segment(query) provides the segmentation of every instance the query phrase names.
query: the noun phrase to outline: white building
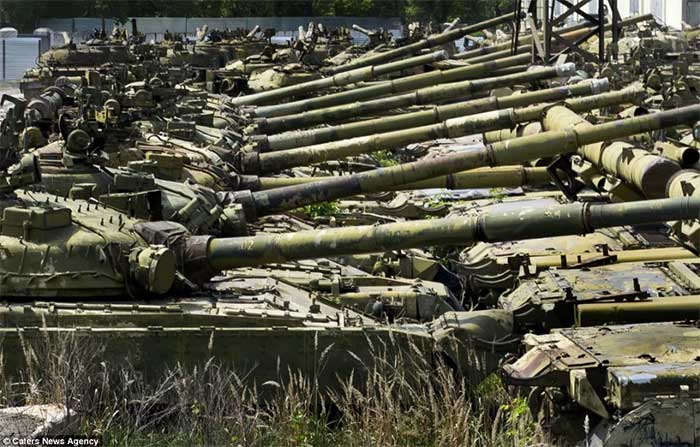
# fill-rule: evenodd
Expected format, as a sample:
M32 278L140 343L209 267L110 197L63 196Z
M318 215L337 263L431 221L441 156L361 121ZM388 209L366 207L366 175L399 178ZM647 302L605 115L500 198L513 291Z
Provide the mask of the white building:
M700 0L618 0L618 10L623 18L631 15L642 14L653 14L661 22L669 26L680 30L683 22L694 26L700 24Z
M661 22L669 26L677 29L681 29L682 21L692 26L700 25L700 0L617 0L618 7L621 17L625 18L632 15L643 14L653 14ZM593 0L583 8L588 12L594 14L598 12L598 7L599 1L603 1L608 5L608 0ZM559 16L566 8L557 1L555 4L555 13ZM569 23L580 19L577 15L573 15L569 21ZM549 0L550 3L556 0Z

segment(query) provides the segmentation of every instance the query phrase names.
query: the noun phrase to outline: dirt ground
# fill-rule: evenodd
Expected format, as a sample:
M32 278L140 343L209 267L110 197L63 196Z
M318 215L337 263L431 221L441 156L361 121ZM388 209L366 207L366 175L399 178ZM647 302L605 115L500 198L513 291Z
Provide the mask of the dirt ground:
M19 87L19 81L7 81L3 82L0 82L0 96L3 94L7 94L15 96L20 96L21 94Z

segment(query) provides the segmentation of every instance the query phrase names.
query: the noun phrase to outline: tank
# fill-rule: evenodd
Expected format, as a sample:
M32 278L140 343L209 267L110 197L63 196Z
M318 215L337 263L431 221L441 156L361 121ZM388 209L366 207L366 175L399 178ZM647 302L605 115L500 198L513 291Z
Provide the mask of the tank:
M261 152L267 152L307 146L333 141L433 124L449 119L477 113L514 107L521 107L542 102L567 99L576 96L584 96L606 92L609 86L605 79L589 82L582 82L574 85L557 87L505 96L490 96L483 98L461 101L455 104L437 105L422 111L357 121L345 124L293 131L270 135L251 135L255 149ZM500 83L490 86L494 88L510 84L518 76L512 76Z
M676 241L668 235L668 229L664 226L641 226L632 227L618 226L584 235L560 237L550 237L525 241L490 242L478 243L463 250L451 264L452 270L465 278L468 299L480 308L494 306L501 295L516 286L522 278L527 278L550 269L563 269L582 268L626 262L641 261L651 262L672 259L690 258L695 256L691 251L678 246ZM503 206L516 206L524 200L542 205L566 202L566 198L562 193L534 194L502 198ZM454 207L450 215L467 213L472 214L487 212L495 204L493 199L487 199ZM584 195L580 200L601 200L593 195Z
M424 55L420 55L399 61L373 66L369 66L311 81L300 83L290 86L273 89L263 92L232 98L229 102L232 106L251 105L258 105L308 94L356 83L371 80L378 77L410 68L433 63L447 58L447 53L441 50Z
M516 66L518 71L526 71L519 66L529 61L529 57L525 55L518 55L486 63L442 70L438 70L381 82L377 84L302 100L275 105L255 107L243 107L240 111L253 118L270 118L288 116L319 109L323 109L381 97L388 95L395 95L423 88L434 87L440 84L454 83L471 79L477 79L489 75L496 75L497 70L510 68Z
M95 67L109 62L116 63L126 63L131 61L128 51L128 47L122 44L114 44L76 45L69 42L66 46L59 48L54 48L42 54L39 59L39 65L52 68L73 67L82 67L80 68Z
M468 34L510 22L515 19L515 15L511 13L504 15L462 28L452 30L425 38L413 43L380 53L368 55L354 60L341 66L330 68L329 72L333 74L344 72L361 67L383 63L403 57L416 54L427 48L436 47L456 40Z
M697 305L697 294L700 290L697 273L699 266L696 258L676 259L662 256L674 255L669 250L651 249L646 252L651 255L654 250L659 251L659 257L650 256L644 261L615 262L608 265L568 265L561 269L549 269L533 275L523 274L517 286L499 298L498 307L511 311L515 314L519 331L543 334L557 328L597 326L612 323L625 324L683 320L691 308Z
M503 375L507 383L530 391L528 403L545 424L552 420L544 414L558 415L554 436L563 443L588 442L603 446L633 445L643 443L651 445L662 443L671 438L677 443L693 445L696 437L692 420L695 416L698 397L696 386L698 350L694 338L700 334L697 324L692 322L665 322L623 325L612 325L565 329L545 335L530 336L525 339L526 353L514 362L504 367ZM690 304L698 297L679 297L678 301L670 298L667 304L678 309L684 305L691 314L698 304ZM643 314L665 313L664 304L651 302L640 304Z
M203 187L157 181L167 193L159 194L161 198L180 197L176 200L163 202L162 210L168 210L167 215L194 218L194 222L207 223L216 222L215 216L225 217L227 231L240 232L246 222L255 222L259 217L359 194L376 193L437 177L486 166L506 165L577 150L579 146L621 137L643 131L692 122L700 116L700 106L691 106L685 108L620 120L581 129L546 133L439 157L320 181L254 192L245 190L216 193ZM127 174L123 183L143 197L142 201L131 202L134 193L115 194L116 202L110 202L112 206L133 213L137 212L134 203L142 203L140 215L150 215L148 202L142 202L145 198L146 185L155 185L153 178L145 183L137 182ZM101 186L95 192L102 194L111 182L96 178L90 182ZM70 178L61 182L54 180L54 188L65 188L57 192L65 193L66 185L72 185ZM213 214L194 212L202 207L211 209ZM512 111L504 114L506 126L512 116ZM533 107L534 116L538 115L541 109ZM108 174L100 172L95 175L101 178ZM57 175L65 175L62 170ZM276 155L272 153L260 156Z
M117 270L112 272L110 288L104 281L97 281L111 295L129 295L131 287L157 295L167 293L175 281L175 267L189 280L207 280L218 271L300 259L397 249L420 245L464 244L484 240L489 241L532 238L543 232L550 236L585 233L602 226L669 221L690 219L697 215L700 199L680 198L646 202L603 205L581 203L540 208L525 206L500 213L496 210L475 218L452 218L391 224L376 226L337 229L235 238L214 238L210 236L192 236L180 225L170 222L148 222L126 217L107 208L78 200L58 203L56 196L42 196L38 193L31 193L37 198L34 204L28 196L19 195L20 200L11 199L3 210L6 247L10 250L12 238L23 238L25 246L33 238L31 221L27 221L27 216L44 216L35 220L38 239L32 244L43 261L37 264L53 269L69 268L71 256L77 256L89 262L92 256L102 257L107 253L98 249L93 255L88 247L108 247L111 243L99 243L81 228L105 228L100 238L115 242L111 259L129 258L130 274L116 275ZM79 291L82 277L75 275L59 280L60 276L55 273L40 288L40 293L48 296L96 293L87 282L86 289ZM73 222L82 223L73 229L70 246L46 253L46 243L59 247L59 241L51 240L52 235L66 234L65 228L73 227ZM21 275L6 283L5 296L26 295L27 279ZM512 219L517 215L527 215L526 224L513 228ZM117 269L117 264L105 263L105 269ZM168 247L154 250L152 244L164 244ZM5 262L18 263L19 258L11 257ZM30 245L26 250L25 259L32 253ZM82 245L71 245L84 239ZM34 170L37 162L31 161Z
M538 120L543 112L553 104L546 103L517 109L511 108L452 118L440 123L338 141L280 151L259 153L251 152L242 154L239 170L247 174L256 174L276 172L296 166L307 165L323 161L337 159L380 150L400 148L408 144L440 138L452 138L480 133L488 130L508 128L520 123ZM639 101L640 89L627 89L621 91L583 97L566 99L566 103L578 111L586 111L609 106L615 104Z
M298 367L298 361L276 350L298 345L302 338L313 337L320 328L337 327L346 343L358 348L358 359L371 360L371 352L362 347L363 330L339 327L337 320L309 316L294 320L294 312L263 314L270 321L295 322L301 326L289 333L288 344L281 344L264 356L256 347L232 355L226 344L257 333L264 338L277 336L279 329L261 333L235 327L240 324L260 324L261 313L247 312L211 316L200 292L215 286L221 295L226 289L226 279L211 282L221 271L330 256L366 253L429 245L468 244L481 240L503 240L584 233L606 226L692 219L700 214L700 198L680 198L632 203L599 205L589 203L497 210L478 217L460 217L362 227L301 231L288 234L263 234L249 237L223 238L191 235L182 225L166 221L148 221L126 216L102 205L39 193L10 192L19 186L27 187L38 179L36 160L29 154L5 176L8 188L2 202L2 245L9 254L0 265L5 272L4 293L6 315L17 319L18 324L3 328L5 358L11 370L22 362L20 336L29 343L35 337L29 328L44 317L43 331L68 334L77 330L81 321L91 318L91 336L107 342L113 355L124 355L127 345L141 365L148 358L150 370L179 359L188 362L200 360L206 355L222 356L227 361L241 360L243 355L255 355L262 365L279 361ZM401 326L408 338L430 342L458 333L467 338L503 332L509 324L498 312L485 315L474 314L456 315L429 327ZM416 303L421 291L387 294L382 300ZM60 304L34 304L17 314L13 302L38 299L60 300ZM358 303L359 309L367 308L371 295L354 292L338 299ZM420 312L424 315L440 315L451 308L429 300ZM209 348L172 349L186 338L192 343L210 336ZM156 335L161 337L158 357L147 347ZM332 341L324 338L310 350L326 349ZM389 337L386 327L377 329L379 339ZM337 365L347 365L351 372L354 361L345 360ZM262 372L257 378L268 379L271 374ZM193 315L183 324L183 312ZM212 323L222 329L202 329ZM87 305L88 313L78 311ZM317 309L312 301L308 309ZM324 376L322 383L332 378Z

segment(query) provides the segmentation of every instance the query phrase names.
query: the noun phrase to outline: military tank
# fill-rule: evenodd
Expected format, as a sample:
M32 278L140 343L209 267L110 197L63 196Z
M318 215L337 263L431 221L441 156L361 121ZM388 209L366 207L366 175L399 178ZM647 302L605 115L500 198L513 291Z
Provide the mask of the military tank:
M698 333L697 323L692 321L597 326L558 330L546 335L533 335L525 338L526 353L514 363L505 366L503 374L507 383L531 389L528 400L536 414L543 417L541 424L558 437L562 443L584 442L589 445L608 446L658 444L670 439L677 443L692 445L696 438L693 421L698 400L697 389L697 345L693 339ZM640 309L645 316L659 312L671 319L679 318L679 312L665 313L663 303L649 303L643 302ZM668 297L668 304L675 310L687 303L686 315L696 314L697 304L690 304L694 297L681 297L677 300ZM602 302L599 307L607 307Z
M608 90L605 79L588 83L582 83L566 87L557 87L501 97L491 96L484 98L461 101L460 103L433 107L427 110L373 119L363 119L350 123L311 129L298 130L272 134L251 135L255 148L260 152L282 150L324 143L335 140L393 131L432 124L452 118L498 109L524 106L556 99L563 99L574 96L602 93ZM546 69L528 73L491 78L485 78L469 84L475 92L511 85L515 83L546 79L573 73L574 66L565 64L555 69ZM364 114L363 103L356 103L359 107L353 116L360 119ZM259 129L265 129L266 124L262 124ZM386 98L385 102L390 102L392 98ZM449 87L449 91L458 92ZM306 126L301 122L301 128Z
M356 358L371 365L373 355L367 341L368 326L350 326L354 312L333 306L333 300L307 303L310 316L294 314L289 304L281 303L282 313L228 308L227 302L246 301L239 292L246 281L231 271L220 278L221 271L330 256L365 253L427 245L468 244L480 240L501 240L584 233L607 225L636 224L692 219L700 214L700 199L690 197L621 204L578 204L498 210L479 216L440 219L381 225L226 238L190 235L182 225L166 221L146 221L128 217L97 204L43 194L8 191L3 201L2 244L7 256L3 258L5 314L3 332L5 363L11 372L21 368L22 347L40 333L74 334L107 343L112 360L129 353L135 364L151 372L175 361L196 362L212 356L243 365L253 357L261 372L254 379L270 379L276 369L267 367L280 362L305 370L319 366L311 358L337 342L356 353L350 360L341 349L330 356L339 362L319 380L326 385L338 379L337 371L351 372L357 367ZM503 355L511 324L507 312L452 314L434 303L423 306L446 317L430 325L373 326L371 338L376 341L399 337L401 345L414 342L422 349L434 342L447 345L453 334L466 340L483 340L489 368ZM19 171L24 182L9 181L19 175L6 176L8 184L25 186L38 179L36 162L31 155L24 157ZM468 373L474 366L450 347L449 354ZM418 301L419 289L400 297L396 294L385 299L400 298L409 303ZM256 337L250 348L234 352L231 348L249 337ZM340 296L336 304L364 299L359 291L352 295ZM330 313L336 310L335 318L313 317L325 305ZM283 331L286 343L271 343ZM324 286L343 291L343 282ZM285 324L297 315L299 326ZM33 302L39 297L52 300L45 304ZM498 348L489 340L498 339ZM310 337L318 342L305 343Z
M477 134L486 130L508 128L518 123L536 120L550 104L549 103L514 109L510 108L456 117L434 124L393 131L285 150L259 153L253 151L241 153L239 168L244 173L255 174L276 172L296 166L305 165L382 150L401 148L409 144L439 138L453 138ZM566 103L571 107L578 110L590 110L638 100L640 94L639 90L630 89L611 93L567 99ZM585 85L573 91L590 91L591 87Z
M503 165L526 161L541 156L549 156L576 149L580 145L638 133L645 129L650 130L692 122L700 115L700 107L691 107L605 123L576 131L552 132L511 141L505 144L475 148L471 151L344 176L313 182L260 191L239 190L234 192L217 192L198 185L190 185L154 179L148 176L131 175L127 172L111 173L105 169L85 164L70 170L61 165L45 178L44 187L63 195L68 194L75 183L75 174L80 180L84 194L97 196L103 204L143 218L160 215L180 222L196 233L215 230L219 234L237 235L245 234L245 222L255 222L259 217L354 195L380 192L432 178L489 165ZM81 194L79 185L74 193ZM112 193L113 184L117 191Z
M228 106L236 113L242 113L251 118L263 119L274 122L303 113L306 126L313 124L309 115L313 113L329 116L329 112L344 105L348 107L357 101L368 100L388 95L398 95L403 101L395 99L393 108L414 104L408 92L419 89L426 89L432 87L432 96L441 96L444 100L454 98L446 93L449 87L439 88L440 84L452 84L481 78L488 74L494 76L513 74L527 70L517 65L524 63L527 55L521 55L483 64L473 65L447 70L439 70L401 78L363 87L307 99L267 106L242 106L240 109L234 106ZM284 127L272 127L272 123L267 123L263 130L287 130L295 128L288 124ZM501 73L501 69L509 69L516 66L515 73ZM387 110L392 108L385 104L381 110ZM468 89L461 94L474 94ZM348 117L355 116L345 112ZM462 84L464 88L470 84Z
M478 217L390 224L385 226L321 230L329 244L315 246L313 232L226 239L190 235L186 228L174 222L159 221L157 202L146 221L116 211L102 204L80 200L79 191L71 199L38 192L25 193L13 190L28 186L40 179L38 161L28 154L19 166L8 168L6 178L8 187L3 215L4 246L10 255L5 258L8 272L3 295L12 302L45 297L65 303L74 300L157 300L167 297L185 296L198 291L220 270L325 256L371 252L428 244L469 243L482 238L497 239L513 235L508 215L491 214ZM552 227L552 233L588 231L609 218L608 214L599 215L591 210L609 209L614 213L630 214L633 219L681 219L695 214L683 206L695 202L691 197L667 201L657 213L640 216L628 205L612 205L601 208L597 205L583 204L562 206L563 214L548 210L534 210L533 215L545 220L564 218L568 222ZM408 304L425 302L418 292L388 294L377 303L376 298L355 289L350 295L338 296L337 303L364 308L367 315L409 315L424 319L458 307L443 298L440 305L414 305L415 310L407 313ZM78 321L83 315L68 304L67 319ZM693 114L691 110L673 115L683 123ZM522 237L530 237L534 225L522 228ZM670 217L662 213L669 206L677 213ZM29 265L41 267L38 272L24 272ZM381 311L393 301L395 310L388 313ZM669 126L676 121L669 117L663 123ZM55 312L55 305L49 303L48 314ZM36 294L26 293L30 287L36 287ZM341 289L331 284L330 289L338 293ZM7 315L16 315L11 304ZM106 307L98 304L97 314ZM168 307L158 306L157 314ZM649 207L655 204L646 203L638 206ZM109 319L115 325L120 319ZM312 303L308 309L318 309ZM63 323L60 317L54 322Z
M523 15L519 14L505 14L498 17L480 22L463 28L457 28L422 39L415 42L382 52L371 52L348 63L327 69L330 74L335 74L349 71L358 68L385 62L402 58L406 56L418 54L423 50L429 48L437 47L447 43L452 42L468 34L493 27L519 19Z

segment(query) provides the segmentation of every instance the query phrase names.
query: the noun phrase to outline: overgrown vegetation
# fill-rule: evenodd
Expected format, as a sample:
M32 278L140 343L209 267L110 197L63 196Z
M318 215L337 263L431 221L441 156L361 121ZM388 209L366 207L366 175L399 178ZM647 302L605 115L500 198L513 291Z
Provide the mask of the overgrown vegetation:
M507 197L507 189L503 187L491 187L489 191L489 195L493 198L497 200L501 200Z
M340 210L338 201L331 201L329 202L324 202L313 204L308 205L301 208L295 211L300 212L310 218L325 217L332 216L338 214Z
M195 368L176 367L165 371L159 379L148 383L128 363L110 364L103 360L104 348L85 338L46 336L37 342L24 344L23 376L19 379L0 375L0 406L15 404L62 403L77 414L68 430L72 434L97 435L108 445L118 446L263 445L288 446L521 446L535 442L535 429L523 399L512 399L505 391L498 377L493 376L473 389L447 365L412 354L401 356L377 355L376 364L368 370L362 386L354 385L352 375L331 392L319 388L317 377L288 372L285 380L265 383L258 387L250 385L250 376L219 366L213 361Z
M348 16L383 17L400 17L405 21L445 21L460 17L464 23L471 23L512 11L515 0L176 0L32 0L6 0L0 3L0 14L2 23L17 27L25 31L32 31L40 18L59 17L104 17L125 21L129 17L157 16L164 17L239 17L280 16Z
M389 150L383 150L372 153L372 157L383 167L388 167L397 165L399 162L396 158L395 154Z
M453 200L451 195L448 191L444 193L440 193L432 195L426 204L427 207L433 209L437 209L451 206Z

